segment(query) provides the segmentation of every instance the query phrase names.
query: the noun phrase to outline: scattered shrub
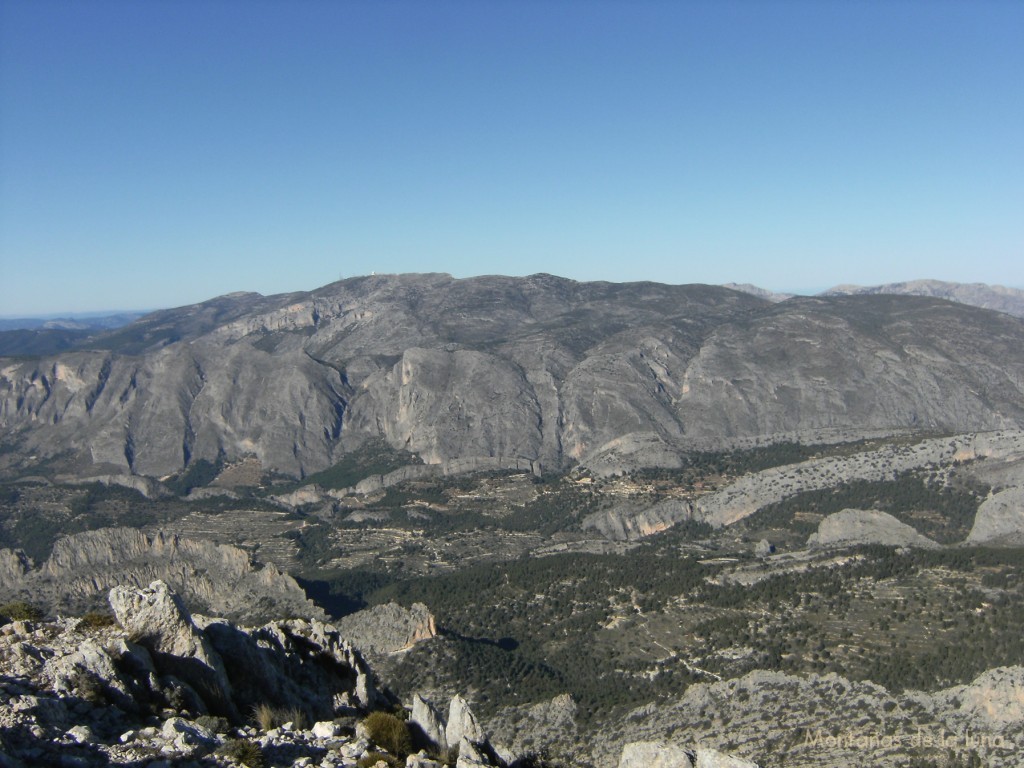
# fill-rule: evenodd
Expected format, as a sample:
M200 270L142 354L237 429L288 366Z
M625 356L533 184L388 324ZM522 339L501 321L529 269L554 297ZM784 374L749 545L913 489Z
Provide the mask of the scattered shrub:
M253 709L253 719L262 731L269 731L276 727L277 723L277 713L275 709L267 704L258 704Z
M12 621L39 621L43 618L43 614L41 610L27 602L22 600L17 600L0 606L0 616Z
M207 715L201 715L195 718L194 722L204 728L214 733L219 734L226 733L229 727L228 721L222 717Z
M105 688L103 683L98 676L91 672L80 668L75 670L73 675L69 681L77 692L78 696L87 701L94 704L106 704L107 700Z
M217 750L218 754L231 758L249 768L263 768L265 764L263 752L259 745L247 739L229 739Z
M357 761L357 768L374 768L379 762L383 761L391 768L400 768L404 765L403 761L392 755L375 751L369 753Z
M543 749L539 751L529 752L520 757L510 764L510 768L563 768L560 764L554 761L546 749Z
M412 750L412 740L407 724L397 716L388 712L378 711L369 714L363 722L369 737L376 745L386 750L392 755L404 759Z
M273 707L267 704L259 704L254 707L252 715L254 722L264 731L268 731L288 723L292 723L293 727L300 730L305 729L309 723L306 713L298 708L289 708L285 709Z
M306 714L303 710L296 708L291 708L286 710L280 711L279 715L281 719L281 724L291 722L294 728L298 730L303 730L307 728L309 724Z
M113 614L99 611L89 611L80 618L77 625L77 629L97 629L112 626L116 624L116 619Z

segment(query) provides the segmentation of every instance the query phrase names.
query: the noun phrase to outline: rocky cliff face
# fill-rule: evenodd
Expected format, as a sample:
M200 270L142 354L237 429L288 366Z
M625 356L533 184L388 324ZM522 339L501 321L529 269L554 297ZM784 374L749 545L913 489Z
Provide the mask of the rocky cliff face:
M36 568L19 552L0 550L0 600L24 598L55 613L79 612L105 603L108 591L116 585L142 586L159 579L171 584L191 608L240 620L256 620L270 616L293 615L323 618L323 612L309 600L294 579L270 564L260 566L252 562L248 553L235 547L159 533L150 535L128 528L113 528L86 532L61 538L55 544L50 557Z
M435 618L423 603L414 603L408 610L394 602L366 609L342 618L337 622L340 632L364 653L385 655L398 653L407 650L417 643L435 637L437 633Z
M1024 323L1017 318L933 299L881 296L796 299L777 304L721 287L578 283L549 276L455 280L445 275L399 275L349 279L309 293L270 297L236 294L191 307L161 312L91 340L88 348L44 358L0 360L0 420L7 447L0 469L23 472L40 459L86 474L170 475L196 459L256 457L266 471L301 475L325 468L369 438L380 438L433 464L466 457L535 461L554 469L590 459L611 472L620 458L631 466L672 463L674 454L697 441L850 429L930 429L958 432L1024 424Z

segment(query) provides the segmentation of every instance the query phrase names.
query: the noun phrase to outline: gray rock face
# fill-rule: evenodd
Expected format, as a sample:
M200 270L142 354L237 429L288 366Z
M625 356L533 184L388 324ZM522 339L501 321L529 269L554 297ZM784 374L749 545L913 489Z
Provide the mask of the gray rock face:
M221 657L207 638L195 625L180 598L170 590L164 582L156 581L146 589L115 587L110 594L110 603L121 626L150 651L157 666L163 673L174 675L199 693L213 712L237 719L238 713L232 701L232 688Z
M276 296L236 295L152 315L92 340L93 349L34 359L5 359L0 366L0 422L5 442L18 450L0 453L0 470L25 473L35 461L53 459L82 473L165 476L196 460L257 458L264 470L298 476L325 468L370 438L382 438L435 464L470 456L536 462L555 469L594 458L602 473L623 466L671 465L672 454L698 441L836 430L927 429L962 432L1024 425L1024 393L1014 383L1024 378L1024 322L1007 315L928 298L881 296L797 298L777 304L720 287L579 283L543 275L455 280L445 275L393 275L344 280L310 293Z
M148 534L129 528L110 528L80 533L58 539L49 558L35 570L23 553L0 549L0 599L25 597L53 612L79 612L105 603L108 591L117 585L144 587L157 580L167 582L186 603L206 611L238 620L258 621L272 615L293 614L323 618L323 612L311 602L294 579L270 564L260 567L252 562L248 553L236 547L160 533Z
M692 519L694 515L693 505L685 500L670 499L647 507L638 507L632 504L624 503L586 516L582 521L582 528L596 530L611 540L624 541L639 539L667 529L682 521Z
M915 529L886 513L875 510L847 509L827 516L820 522L818 532L808 539L808 546L821 548L854 546L868 544L935 549L941 545L919 533Z
M362 651L377 654L387 655L407 650L417 643L435 637L437 633L434 617L423 603L415 603L408 610L394 602L366 609L342 618L335 623L341 635Z
M414 697L409 724L419 729L423 738L439 750L443 751L449 749L444 725L439 713L429 702L417 693Z
M972 544L990 544L1016 546L1024 545L1024 487L1018 486L1001 491L982 502L977 512L974 524L966 541Z
M486 742L486 737L484 732L465 699L460 695L456 695L451 699L445 736L449 745L459 744L464 740L475 743ZM460 748L460 757L462 753Z
M234 689L234 700L240 711L248 711L260 704L304 712L311 722L333 717L339 708L370 708L382 700L374 685L372 672L357 651L343 639L336 629L317 620L276 621L252 630L242 630L225 621L204 621L204 634L221 658Z
M951 709L950 718L964 721L967 726L974 730L987 731L1001 731L1011 727L1019 727L1024 720L1024 666L994 668L983 673L969 684L947 689L933 696L939 706Z

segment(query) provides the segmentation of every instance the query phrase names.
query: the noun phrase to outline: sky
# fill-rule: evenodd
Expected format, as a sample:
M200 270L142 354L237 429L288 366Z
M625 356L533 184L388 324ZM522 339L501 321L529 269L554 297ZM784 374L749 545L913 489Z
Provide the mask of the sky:
M456 1L74 0L1 0L0 5L0 316L181 306L237 290L271 293L313 289L341 278L378 272L447 272L455 275L552 273L576 279L686 283L748 282L779 291L815 292L839 283L872 284L921 278L1024 286L1024 1L884 0Z

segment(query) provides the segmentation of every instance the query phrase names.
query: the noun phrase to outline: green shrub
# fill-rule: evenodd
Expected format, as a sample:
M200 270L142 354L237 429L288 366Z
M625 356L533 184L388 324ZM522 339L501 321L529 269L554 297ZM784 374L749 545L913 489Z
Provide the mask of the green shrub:
M374 751L369 753L357 761L357 768L375 768L378 762L384 761L390 768L400 768L404 763L395 756L388 754Z
M112 626L116 624L116 619L113 614L99 611L89 611L80 618L77 625L77 629L97 629Z
M404 759L412 750L412 740L407 724L395 715L387 712L378 711L370 713L363 722L369 737L376 745L386 750L392 755Z
M222 734L227 732L229 727L228 721L222 717L207 715L201 715L195 718L194 722L204 728L216 734Z
M263 768L265 764L263 752L259 745L247 739L229 739L216 751L220 755L229 757L249 768Z
M27 602L22 600L18 600L6 604L0 607L0 616L12 621L39 621L43 618L43 614L41 610Z
M73 674L70 681L79 696L83 699L93 704L106 704L107 700L105 687L99 677L93 673L79 668Z

